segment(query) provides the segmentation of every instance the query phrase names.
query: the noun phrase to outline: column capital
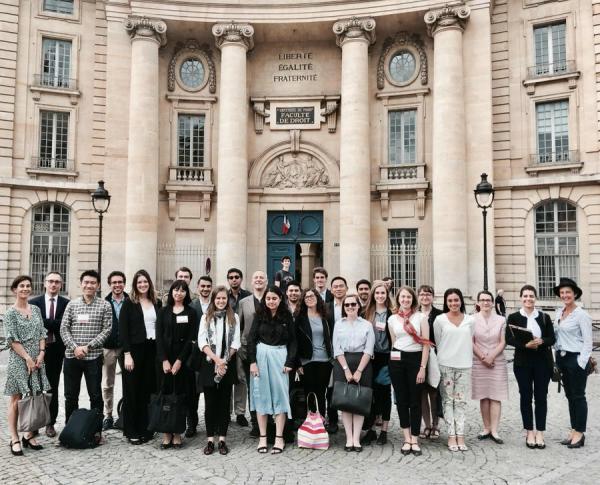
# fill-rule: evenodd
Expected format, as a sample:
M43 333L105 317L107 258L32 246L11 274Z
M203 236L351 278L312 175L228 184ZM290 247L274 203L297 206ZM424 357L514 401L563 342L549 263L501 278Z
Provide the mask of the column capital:
M374 19L370 17L364 17L360 18L356 17L351 17L353 18L340 20L334 23L333 27L333 31L336 35L336 43L340 48L346 40L364 39L370 44L375 43L375 31L376 23Z
M126 19L124 23L125 30L128 32L132 40L138 38L152 38L158 42L161 47L167 44L167 40L166 34L167 26L164 21L156 19L152 19L145 17L137 17L131 16Z
M254 42L253 38L254 34L254 29L252 25L247 23L239 23L232 21L229 23L222 23L213 25L212 30L217 48L221 49L223 44L228 43L242 43L248 52L254 48Z
M441 9L431 10L426 13L424 17L424 20L427 26L429 35L433 37L439 31L450 29L455 29L464 30L465 24L469 17L471 12L470 8L466 4L451 6L447 5Z

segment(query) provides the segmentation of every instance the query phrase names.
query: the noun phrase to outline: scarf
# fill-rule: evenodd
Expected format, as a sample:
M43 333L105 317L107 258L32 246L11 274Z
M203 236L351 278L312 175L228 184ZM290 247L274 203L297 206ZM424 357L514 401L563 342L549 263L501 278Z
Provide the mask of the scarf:
M413 341L418 344L423 345L436 346L433 342L418 335L414 327L409 320L414 313L411 309L405 312L399 309L397 315L402 319L403 323L403 327L405 332L412 337Z

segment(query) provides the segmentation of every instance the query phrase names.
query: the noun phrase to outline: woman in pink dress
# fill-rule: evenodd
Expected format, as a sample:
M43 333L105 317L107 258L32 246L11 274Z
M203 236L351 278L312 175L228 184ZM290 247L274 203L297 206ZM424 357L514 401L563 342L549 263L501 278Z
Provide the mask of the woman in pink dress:
M503 351L505 347L505 318L492 311L494 307L494 297L489 291L480 291L477 298L480 311L475 316L475 323L473 339L472 395L472 400L479 400L483 424L483 431L478 435L478 439L483 440L488 438L501 445L503 441L498 434L498 428L501 412L501 401L508 399L508 387L507 366Z

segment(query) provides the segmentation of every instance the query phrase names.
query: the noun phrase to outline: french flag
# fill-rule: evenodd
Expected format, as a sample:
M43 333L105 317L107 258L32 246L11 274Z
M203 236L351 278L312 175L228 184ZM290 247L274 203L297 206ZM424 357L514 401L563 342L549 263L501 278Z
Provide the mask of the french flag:
M282 229L282 233L283 235L287 235L289 232L291 225L289 220L287 217L287 215L284 215L283 218Z

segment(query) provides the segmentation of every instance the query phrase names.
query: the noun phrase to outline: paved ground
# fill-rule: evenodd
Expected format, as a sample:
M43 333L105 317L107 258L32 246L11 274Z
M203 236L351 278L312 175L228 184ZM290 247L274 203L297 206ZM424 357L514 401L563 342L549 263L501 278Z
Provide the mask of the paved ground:
M534 484L567 482L582 484L598 484L600 477L600 375L592 376L588 382L588 400L590 407L586 447L578 450L569 450L558 443L568 425L567 403L563 393L557 395L555 384L551 386L546 450L530 450L525 447L518 406L518 392L510 371L510 400L505 406L501 429L505 444L500 446L489 441L479 442L475 439L480 423L477 403L473 402L469 406L467 435L470 452L449 453L445 446L445 432L438 443L424 442L422 457L404 456L399 451L401 445L397 417L394 417L390 431L391 442L383 447L372 445L360 454L343 452L343 431L332 438L332 447L327 451L302 450L289 446L281 456L259 455L255 452L256 441L248 436L248 429L232 424L228 442L232 452L227 456L203 456L201 451L204 444L202 424L199 436L185 442L181 450L159 450L159 439L141 446L130 446L117 430L106 434L106 444L93 450L74 451L60 448L56 439L41 438L46 448L40 452L27 451L24 457L12 457L6 444L10 440L5 425L0 425L0 439L4 444L0 448L0 483L15 484L53 484L126 483L137 484L200 483L221 484L236 483L308 484L321 483L346 485L372 483L486 483L525 483ZM6 352L2 352L0 359L0 385L4 388ZM6 423L6 408L3 404L0 408L0 423ZM85 397L81 405L88 404Z

